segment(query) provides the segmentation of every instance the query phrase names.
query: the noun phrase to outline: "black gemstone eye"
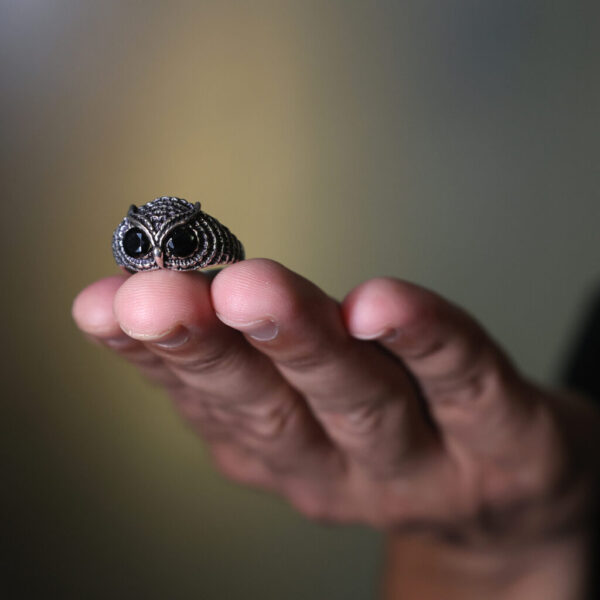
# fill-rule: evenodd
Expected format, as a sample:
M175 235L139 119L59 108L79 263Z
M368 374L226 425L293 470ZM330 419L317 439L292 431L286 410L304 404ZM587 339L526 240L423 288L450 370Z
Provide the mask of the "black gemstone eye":
M132 228L126 232L123 238L123 246L125 253L131 257L136 258L142 257L149 252L151 244L146 234L138 228Z
M165 244L165 252L177 258L184 258L194 255L198 248L198 239L194 231L188 226L179 226L172 231Z

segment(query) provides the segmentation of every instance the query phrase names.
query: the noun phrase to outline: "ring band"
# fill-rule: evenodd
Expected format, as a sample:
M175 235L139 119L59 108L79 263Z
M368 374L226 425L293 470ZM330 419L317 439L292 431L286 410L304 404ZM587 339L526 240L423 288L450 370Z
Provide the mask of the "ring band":
M148 271L163 268L180 271L189 271L229 264L243 260L245 256L243 245L228 229L214 218L201 210L199 202L192 204L181 198L162 196L139 207L132 205L127 214L114 231L112 242L113 255L118 265L130 272Z

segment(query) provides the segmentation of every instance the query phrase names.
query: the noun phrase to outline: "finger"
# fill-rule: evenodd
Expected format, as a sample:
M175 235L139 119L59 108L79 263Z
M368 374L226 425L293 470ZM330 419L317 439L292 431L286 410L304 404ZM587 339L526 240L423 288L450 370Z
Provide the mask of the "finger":
M132 339L123 332L114 316L113 307L113 302L117 291L129 276L122 275L105 278L90 285L80 292L74 300L72 308L72 316L79 329L91 340L109 348L133 364L152 382L171 388L181 385L177 377L163 364L162 360L147 349L141 342Z
M222 321L242 332L253 345L272 360L288 381L303 394L316 416L323 424L329 434L349 457L368 467L372 472L396 470L410 451L428 446L432 439L432 432L422 418L413 387L401 365L375 345L353 341L343 326L339 305L311 283L273 261L258 259L235 264L218 275L212 285L213 304Z
M348 330L357 339L377 340L401 359L415 377L429 405L432 415L445 434L480 449L488 448L499 437L513 436L531 417L532 406L523 381L500 350L474 320L462 310L427 290L395 279L379 278L366 282L350 293L343 303L344 314Z
M188 413L191 405L195 407L199 427L209 428L224 441L240 445L261 456L272 468L288 471L310 471L314 477L327 469L334 453L321 428L308 411L299 394L280 375L269 360L250 346L239 333L224 325L216 318L211 302L209 279L198 273L180 273L164 270L135 274L120 287L115 297L114 310L120 326L129 336L142 342L147 349L160 358L189 389L185 394Z

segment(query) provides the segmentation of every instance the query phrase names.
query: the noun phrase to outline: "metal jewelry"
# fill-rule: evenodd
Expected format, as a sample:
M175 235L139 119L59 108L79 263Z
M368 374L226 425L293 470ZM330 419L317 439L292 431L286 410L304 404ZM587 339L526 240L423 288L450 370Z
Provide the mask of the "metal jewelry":
M130 272L148 271L162 268L180 271L190 271L242 261L245 255L243 246L229 229L201 210L199 201L193 204L181 198L162 196L138 207L132 204L126 216L117 227L113 234L112 245L113 254L116 262Z

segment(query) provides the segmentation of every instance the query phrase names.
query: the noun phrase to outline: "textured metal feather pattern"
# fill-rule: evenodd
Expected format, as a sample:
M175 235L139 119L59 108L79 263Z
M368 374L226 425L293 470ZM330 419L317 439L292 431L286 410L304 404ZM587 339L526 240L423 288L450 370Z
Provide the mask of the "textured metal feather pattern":
M196 270L217 265L223 265L243 260L245 255L243 246L231 232L214 218L201 210L199 203L192 204L181 198L164 196L155 199L139 207L132 206L128 214L115 229L112 241L113 254L117 264L132 272L154 270L161 268L182 271ZM184 229L190 238L195 240L196 248L190 256L178 256L169 251L169 239L175 231ZM140 235L147 239L149 250L141 255L133 255L127 251L126 237L133 229Z

